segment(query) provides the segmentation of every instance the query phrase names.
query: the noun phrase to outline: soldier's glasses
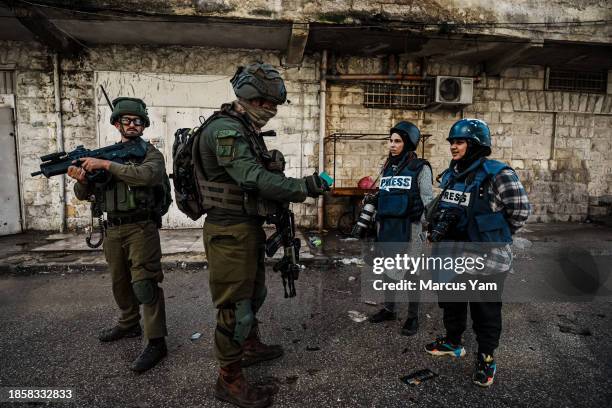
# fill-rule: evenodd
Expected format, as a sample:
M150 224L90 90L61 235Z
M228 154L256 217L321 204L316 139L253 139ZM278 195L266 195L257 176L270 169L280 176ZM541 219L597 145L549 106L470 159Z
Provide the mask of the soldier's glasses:
M124 125L128 125L131 123L132 123L136 126L141 126L145 123L144 122L141 118L135 118L121 117L120 119L120 123Z

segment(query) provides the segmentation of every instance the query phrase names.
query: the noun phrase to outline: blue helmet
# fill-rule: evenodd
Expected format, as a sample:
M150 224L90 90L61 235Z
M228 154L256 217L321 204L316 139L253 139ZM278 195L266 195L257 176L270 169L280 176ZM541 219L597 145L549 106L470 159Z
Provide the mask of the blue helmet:
M417 148L419 141L421 137L421 134L417 126L410 122L405 121L401 121L390 129L390 134L396 133L400 135L405 144L404 151L413 151Z
M478 119L461 119L454 124L451 128L447 140L450 141L454 139L464 139L472 142L480 146L491 148L491 137L489 128L486 122Z

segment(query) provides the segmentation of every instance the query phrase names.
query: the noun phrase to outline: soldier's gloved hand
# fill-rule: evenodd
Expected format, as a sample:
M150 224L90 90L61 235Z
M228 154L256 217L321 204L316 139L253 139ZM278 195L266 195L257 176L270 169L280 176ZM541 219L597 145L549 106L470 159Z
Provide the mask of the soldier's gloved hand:
M330 186L316 173L312 174L314 175L304 177L308 193L308 196L313 197L317 197L325 192L330 190Z

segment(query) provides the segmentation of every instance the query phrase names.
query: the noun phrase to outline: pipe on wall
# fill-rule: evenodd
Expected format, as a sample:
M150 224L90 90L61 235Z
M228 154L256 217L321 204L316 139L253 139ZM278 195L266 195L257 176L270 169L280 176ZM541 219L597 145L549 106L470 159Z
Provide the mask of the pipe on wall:
M64 141L62 117L62 113L60 89L60 59L57 52L53 54L53 70L54 92L56 119L56 147L58 152L64 151ZM66 231L66 182L65 175L60 175L60 190L59 195L61 205L60 206L60 234Z
M319 150L318 154L319 158L318 162L319 166L319 171L323 171L325 168L324 145L326 133L326 83L327 61L327 50L323 50L321 55L320 72L320 77L319 104L320 108L319 123ZM317 203L318 210L317 223L319 232L323 230L324 226L324 196L319 196Z

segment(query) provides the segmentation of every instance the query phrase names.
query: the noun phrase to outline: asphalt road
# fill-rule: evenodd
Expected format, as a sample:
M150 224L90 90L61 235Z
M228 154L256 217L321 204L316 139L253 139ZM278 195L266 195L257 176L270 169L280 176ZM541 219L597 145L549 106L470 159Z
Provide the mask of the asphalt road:
M440 309L432 303L422 305L420 333L410 338L399 336L400 321L376 325L354 322L348 316L349 309L372 314L377 308L364 304L360 298L359 267L353 266L311 267L302 274L297 286L298 298L284 300L279 276L269 272L269 298L261 312L263 338L269 342L282 344L287 352L282 359L246 369L247 376L255 381L269 376L280 383L281 392L275 397L275 407L402 407L411 406L434 407L610 407L612 401L612 303L581 303L505 304L501 345L496 354L499 372L491 389L481 389L471 384L470 377L474 363L475 339L469 328L464 339L468 354L461 360L429 357L423 350L424 344L443 332ZM212 398L212 391L217 371L211 343L214 325L214 312L208 296L208 271L168 270L164 283L169 331L169 356L163 363L146 374L136 375L127 369L142 347L142 339L129 339L110 344L100 344L96 337L98 331L114 323L116 313L111 294L109 277L104 273L70 274L40 274L26 277L0 276L0 386L70 387L76 391L76 402L67 406L90 407L230 407ZM416 387L402 384L400 377L422 368L429 368L440 375ZM560 332L559 325L587 328L591 336ZM198 341L189 340L195 331L203 334Z

